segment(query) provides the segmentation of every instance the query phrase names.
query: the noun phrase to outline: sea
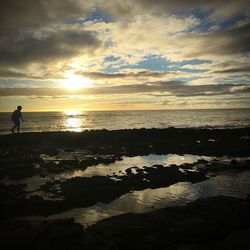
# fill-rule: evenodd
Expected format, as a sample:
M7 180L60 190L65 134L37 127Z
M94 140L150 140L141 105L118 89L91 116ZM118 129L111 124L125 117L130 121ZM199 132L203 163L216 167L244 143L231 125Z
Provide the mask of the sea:
M181 128L216 128L220 129L225 128L237 128L250 127L250 109L210 109L206 110L150 110L116 111L76 111L54 112L22 112L23 116L24 122L21 122L21 132L69 131L80 132L87 130L97 130L104 129L111 130L149 128L166 128L170 127ZM0 112L0 134L10 134L13 125L10 118L12 112Z

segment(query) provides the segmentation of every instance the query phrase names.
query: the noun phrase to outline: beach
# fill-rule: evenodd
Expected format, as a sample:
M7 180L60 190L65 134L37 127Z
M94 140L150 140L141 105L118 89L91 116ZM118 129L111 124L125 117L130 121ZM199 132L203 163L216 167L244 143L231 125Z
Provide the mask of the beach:
M34 132L0 136L0 152L1 156L0 179L1 210L0 235L2 249L14 249L21 247L28 249L244 249L250 231L249 210L249 201L250 187L248 179L250 166L250 128L227 129L171 128L161 129L87 130L83 132ZM170 187L173 195L171 206L168 200L159 207L159 201L147 206L148 200L144 197L140 209L128 207L132 203L122 203L120 198L148 190L163 190L167 193ZM98 209L90 216L99 218L84 219L88 214L81 217L66 215L68 211L79 209L92 210L96 205ZM118 202L123 209L116 213L104 214L110 207L114 208ZM241 188L236 182L237 178L245 178ZM222 177L227 180L227 187L221 186ZM178 201L174 200L181 191L183 196ZM183 186L190 188L184 196ZM184 197L192 194L196 189L196 196ZM107 210L98 211L100 207ZM214 183L218 186L216 191Z

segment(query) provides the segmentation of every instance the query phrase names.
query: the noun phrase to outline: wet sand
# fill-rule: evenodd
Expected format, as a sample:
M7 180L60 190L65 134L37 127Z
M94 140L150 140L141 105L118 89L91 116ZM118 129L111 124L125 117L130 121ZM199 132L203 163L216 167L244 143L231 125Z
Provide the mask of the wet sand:
M0 136L0 152L1 158L0 177L1 181L0 186L1 207L0 216L0 236L2 249L16 249L21 246L28 249L163 249L160 245L168 249L242 249L249 233L249 199L242 199L230 197L216 197L198 200L184 206L171 207L140 214L125 214L103 220L85 229L72 219L48 220L29 220L24 218L28 216L47 216L67 211L71 209L91 206L99 202L108 203L134 190L154 189L168 186L180 182L199 183L224 171L230 171L234 173L249 171L250 165L249 159L242 162L238 161L237 157L250 157L250 128L240 129L221 129L217 130L199 129L169 129L140 129L109 131L105 130L93 131L86 131L81 133L63 132L26 133ZM127 157L150 154L163 155L170 154L188 154L217 157L222 156L236 158L226 163L216 159L209 161L203 159L193 163L187 163L166 167L160 164L139 168L132 165L127 167L124 174L113 173L109 176L73 176L67 179L46 179L47 176L62 174L77 170L84 172L88 168L99 164L108 165L122 160L123 156ZM27 185L19 181L36 176L35 183L42 179L46 181L40 184L39 192L28 195ZM46 198L39 194L42 192L49 193L50 197Z

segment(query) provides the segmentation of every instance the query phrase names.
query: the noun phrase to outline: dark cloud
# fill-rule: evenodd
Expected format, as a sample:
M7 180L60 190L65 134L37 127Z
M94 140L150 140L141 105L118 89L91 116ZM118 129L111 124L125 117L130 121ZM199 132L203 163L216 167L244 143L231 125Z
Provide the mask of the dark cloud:
M218 15L227 15L225 14L232 15L242 13L248 14L249 8L249 0L240 0L236 1L232 0L202 0L204 1L196 0L188 0L190 1L182 0L153 0L155 1L149 0L138 0L134 2L138 2L143 8L151 9L153 11L166 12L171 12L180 13L188 11L197 10L205 10L210 12L214 12Z
M196 50L194 50L187 55L190 57L196 57L202 55L223 55L244 54L250 52L250 23L249 23L242 26L224 31L211 32L203 34L192 34L186 36L188 42L192 43L193 42L199 41L199 43Z
M80 18L84 18L95 9L92 1L70 0L9 0L1 2L0 15L0 67L6 67L10 66L14 68L16 66L21 67L26 64L33 63L42 62L42 63L64 58L69 59L81 52L82 49L88 52L97 47L100 43L95 34L88 31L72 30L63 28L63 24L68 23L73 23ZM20 74L15 74L10 72L10 75L20 76L21 78L26 76ZM42 34L37 35L37 31Z
M30 74L22 72L10 69L1 69L0 67L0 78L5 79L28 79L39 80L52 79L59 78L59 75L57 74L49 74L35 75L36 72L33 72L33 74L29 73ZM60 79L63 78L62 76Z
M212 73L223 73L221 74L225 73L228 74L229 72L229 74L233 73L231 74L238 73L250 73L250 67L244 67L242 68L231 68L223 70L212 71L214 72Z
M162 72L144 71L139 71L141 72L132 73L134 72L128 73L110 73L92 72L77 72L77 74L79 74L85 77L96 80L101 79L109 79L126 78L130 78L149 77L163 77L169 74L178 74L175 72Z
M74 74L79 75L95 80L112 79L134 78L140 78L151 77L160 78L170 74L178 75L178 72L170 72L172 71L164 72L142 71L139 72L133 73L134 72L128 73L113 73L91 72L77 72ZM63 76L58 73L45 74L37 76L38 75L34 75L34 71L33 74L27 74L22 72L11 70L4 69L0 69L0 78L6 78L13 79L11 78L20 79L60 79L64 78Z
M24 73L10 70L2 69L0 69L0 78L17 78L24 79L31 78L30 76Z
M72 95L99 95L122 94L149 94L160 93L160 97L167 96L187 97L200 96L207 96L222 95L242 93L249 93L250 89L250 85L243 85L245 84L237 85L230 84L210 85L187 85L183 82L179 81L170 81L166 82L160 82L141 84L125 85L121 85L109 87L98 87L86 88L81 90L71 91L65 89L57 88L0 88L0 96L49 96Z
M167 105L181 106L185 106L189 104L189 103L188 101L184 101L170 100L172 101L168 100L165 100L159 104L164 106Z
M97 90L94 94L128 94L141 93L160 92L165 92L170 90L173 88L181 88L184 86L184 82L180 81L169 81L167 82L160 82L141 84L121 85L109 87L101 87L95 90Z
M36 96L40 97L47 96L54 96L67 95L67 91L63 89L57 88L0 88L0 96Z
M90 52L94 50L100 46L101 42L96 38L95 33L87 31L69 30L62 30L59 32L55 32L48 34L44 37L40 38L36 38L32 36L16 40L9 40L4 43L0 48L0 66L8 66L6 65L14 66L18 66L29 63L36 62L38 63L43 62L49 62L54 60L63 59L67 59L74 56L79 54L84 49L85 53Z
M54 22L65 21L68 19L74 18L85 17L85 13L90 10L90 6L85 3L90 1L66 0L8 0L6 1L1 1L0 16L0 34L5 34L9 35L9 33L15 32L20 29L29 28L36 28L36 27Z
M195 15L195 13L204 14L204 18L213 20L224 20L230 17L241 16L249 17L250 13L250 9L249 0L201 0L158 0L133 0L119 1L113 0L115 1L103 1L102 8L120 21L123 21L124 25L132 20L135 15L149 13L156 15L164 15L168 14L175 15ZM200 17L198 14L198 18Z

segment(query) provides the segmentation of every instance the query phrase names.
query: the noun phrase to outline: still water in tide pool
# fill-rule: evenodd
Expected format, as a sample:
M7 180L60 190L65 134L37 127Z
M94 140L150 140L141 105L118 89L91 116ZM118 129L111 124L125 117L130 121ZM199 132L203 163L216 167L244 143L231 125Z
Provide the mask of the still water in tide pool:
M49 216L48 219L67 218L74 218L75 222L79 223L86 227L94 224L103 219L126 213L142 213L166 207L184 205L192 201L202 198L217 196L219 195L228 196L239 198L245 198L250 192L250 171L236 174L229 173L225 173L202 182L193 184L189 182L180 182L165 188L149 189L138 191L133 191L122 196L108 204L100 203L90 207L73 209L60 214Z
M89 226L103 219L118 215L125 213L140 213L154 210L169 206L184 205L189 202L193 201L197 199L221 195L244 198L250 193L250 171L245 171L237 173L224 171L216 176L209 178L208 180L193 184L189 182L180 182L164 188L151 189L147 189L139 191L132 191L118 198L107 204L99 202L95 205L90 207L72 209L66 212L49 216L47 219L64 218L74 218L75 221L85 226ZM17 181L5 180L11 184L19 184L24 183L28 185L26 191L28 196L35 195L40 195L45 199L54 199L47 193L40 191L39 187L48 181L68 179L76 177L89 177L99 175L103 176L115 174L120 175L126 174L125 170L134 166L141 168L145 166L152 166L159 163L165 167L171 167L171 164L181 165L187 163L194 163L201 159L209 161L216 159L222 162L229 162L235 158L223 157L216 158L210 157L190 155L180 155L170 154L168 155L154 155L130 157L123 157L121 161L106 165L100 164L96 166L91 166L84 170L80 170L70 171L55 175L49 175L43 178L36 176ZM250 158L236 158L237 161L243 161ZM28 217L31 219L44 219L39 217Z
M48 199L55 200L56 198L49 193L46 193L39 188L47 182L60 181L78 177L109 176L112 179L117 179L113 175L121 176L126 174L126 170L132 167L136 167L141 169L145 167L150 167L157 164L162 165L165 167L171 167L171 164L174 164L178 166L182 164L189 163L189 164L194 163L201 159L206 160L212 160L213 157L202 156L186 154L182 155L173 154L161 155L150 154L146 156L122 157L122 160L106 165L107 164L102 164L94 165L82 170L81 169L77 169L56 174L47 174L43 177L36 175L32 177L26 178L19 180L12 180L8 178L5 178L0 181L6 185L17 184L26 184L25 192L26 190L26 199L34 195L39 195L44 199ZM59 153L59 156L53 157L46 155L42 154L41 157L46 163L52 162L56 162L59 160L69 160L73 159L78 155L82 155L82 151L78 151L74 152L69 152L65 155ZM225 157L224 161L228 160ZM61 199L58 196L57 199Z

